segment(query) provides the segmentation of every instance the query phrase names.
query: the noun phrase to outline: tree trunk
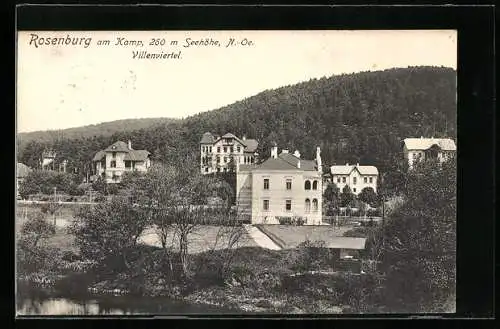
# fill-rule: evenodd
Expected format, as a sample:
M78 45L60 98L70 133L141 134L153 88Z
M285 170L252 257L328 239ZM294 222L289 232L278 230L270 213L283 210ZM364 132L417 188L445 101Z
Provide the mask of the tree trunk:
M188 248L187 237L185 234L181 234L180 239L180 260L182 265L183 271L183 273L185 277L189 277L188 263L187 256Z

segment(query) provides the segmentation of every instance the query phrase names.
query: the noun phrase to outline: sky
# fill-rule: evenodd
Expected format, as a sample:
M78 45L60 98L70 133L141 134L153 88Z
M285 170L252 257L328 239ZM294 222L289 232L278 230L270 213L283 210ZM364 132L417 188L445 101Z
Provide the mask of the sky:
M326 76L365 71L374 71L397 67L420 66L442 66L456 68L457 54L457 33L450 30L373 31L144 31L140 32L78 31L24 31L18 33L17 60L17 132L24 132L70 128L122 119L166 117L183 118L197 113L216 109L266 90ZM40 44L43 38L92 38L87 48L83 41L80 45ZM180 58L160 59L133 59L133 51L156 53L180 53ZM187 37L194 41L206 38L219 41L220 46L185 46ZM226 47L229 38L251 41L253 45L243 44ZM124 40L143 41L143 46L124 44ZM149 45L152 38L165 41L164 45ZM99 40L110 40L110 45L98 45ZM121 44L116 45L117 38L123 38ZM170 43L178 40L177 45Z

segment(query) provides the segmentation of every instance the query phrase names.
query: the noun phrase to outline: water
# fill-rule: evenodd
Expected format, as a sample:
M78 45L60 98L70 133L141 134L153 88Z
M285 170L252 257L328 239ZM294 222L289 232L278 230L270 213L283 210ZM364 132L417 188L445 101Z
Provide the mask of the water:
M114 315L170 315L175 314L179 315L186 314L233 314L237 313L236 311L219 307L191 304L178 301L163 297L112 296L104 295L93 295L89 293L82 293L69 295L52 290L44 290L31 287L27 288L25 287L18 291L16 302L17 315L38 316L53 316L57 315L78 316L101 315L99 316Z

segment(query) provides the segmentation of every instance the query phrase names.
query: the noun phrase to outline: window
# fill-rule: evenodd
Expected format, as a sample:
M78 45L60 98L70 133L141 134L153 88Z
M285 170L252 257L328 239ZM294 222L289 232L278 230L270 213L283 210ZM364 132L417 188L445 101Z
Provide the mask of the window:
M286 182L286 188L287 190L291 190L292 186L292 181L291 179L287 179Z
M346 183L346 177L342 177L342 182L345 183Z
M208 167L206 167L205 170L205 172L208 172Z
M311 182L308 180L306 180L305 183L305 190L310 190L311 188Z
M369 179L369 183L373 183L373 179L371 176Z
M221 159L218 155L217 158L217 163L221 163Z
M317 199L313 199L313 203L312 201L313 207L313 211L316 212L318 211L318 201Z
M241 149L240 146L237 146L237 152L239 153Z
M269 190L269 179L264 179L264 188L265 190Z
M221 149L220 147L217 147L217 153L220 153Z
M217 168L217 172L220 172L220 168Z
M268 211L269 209L269 200L263 200L263 209L264 211Z
M126 168L130 168L131 166L131 161L125 161L125 166Z
M252 156L251 161L252 165L254 162L254 158Z
M367 183L368 182L368 178L366 177L364 177L364 183Z
M417 158L417 154L415 153L413 153L413 159L416 159Z
M316 181L313 181L313 190L317 190L318 188L318 181L314 180Z
M339 176L337 179L337 183L341 183L341 179Z
M212 150L212 146L209 147L209 151L211 154Z
M234 149L232 145L230 148L230 152L233 153L234 151Z
M116 161L114 160L113 159L110 163L110 167L112 168L116 168Z
M223 147L224 151L225 154L227 151L227 147Z
M287 211L291 211L291 200L286 200L285 205L285 210Z
M224 157L224 161L225 163L229 162L227 157Z
M306 199L305 202L305 212L308 213L310 212L311 207L311 203L309 199Z
M116 158L116 152L112 152L112 157L115 158Z
M357 177L353 177L353 184L356 184L357 182Z
M356 188L353 188L353 192L355 193L356 192Z

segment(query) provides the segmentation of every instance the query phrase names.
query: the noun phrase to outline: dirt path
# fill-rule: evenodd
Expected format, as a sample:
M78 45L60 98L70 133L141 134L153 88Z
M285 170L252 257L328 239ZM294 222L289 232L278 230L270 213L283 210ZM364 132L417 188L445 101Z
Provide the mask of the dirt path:
M263 248L274 250L280 250L281 248L275 243L265 234L256 227L251 225L245 224L245 228L250 236L252 237L256 244Z

